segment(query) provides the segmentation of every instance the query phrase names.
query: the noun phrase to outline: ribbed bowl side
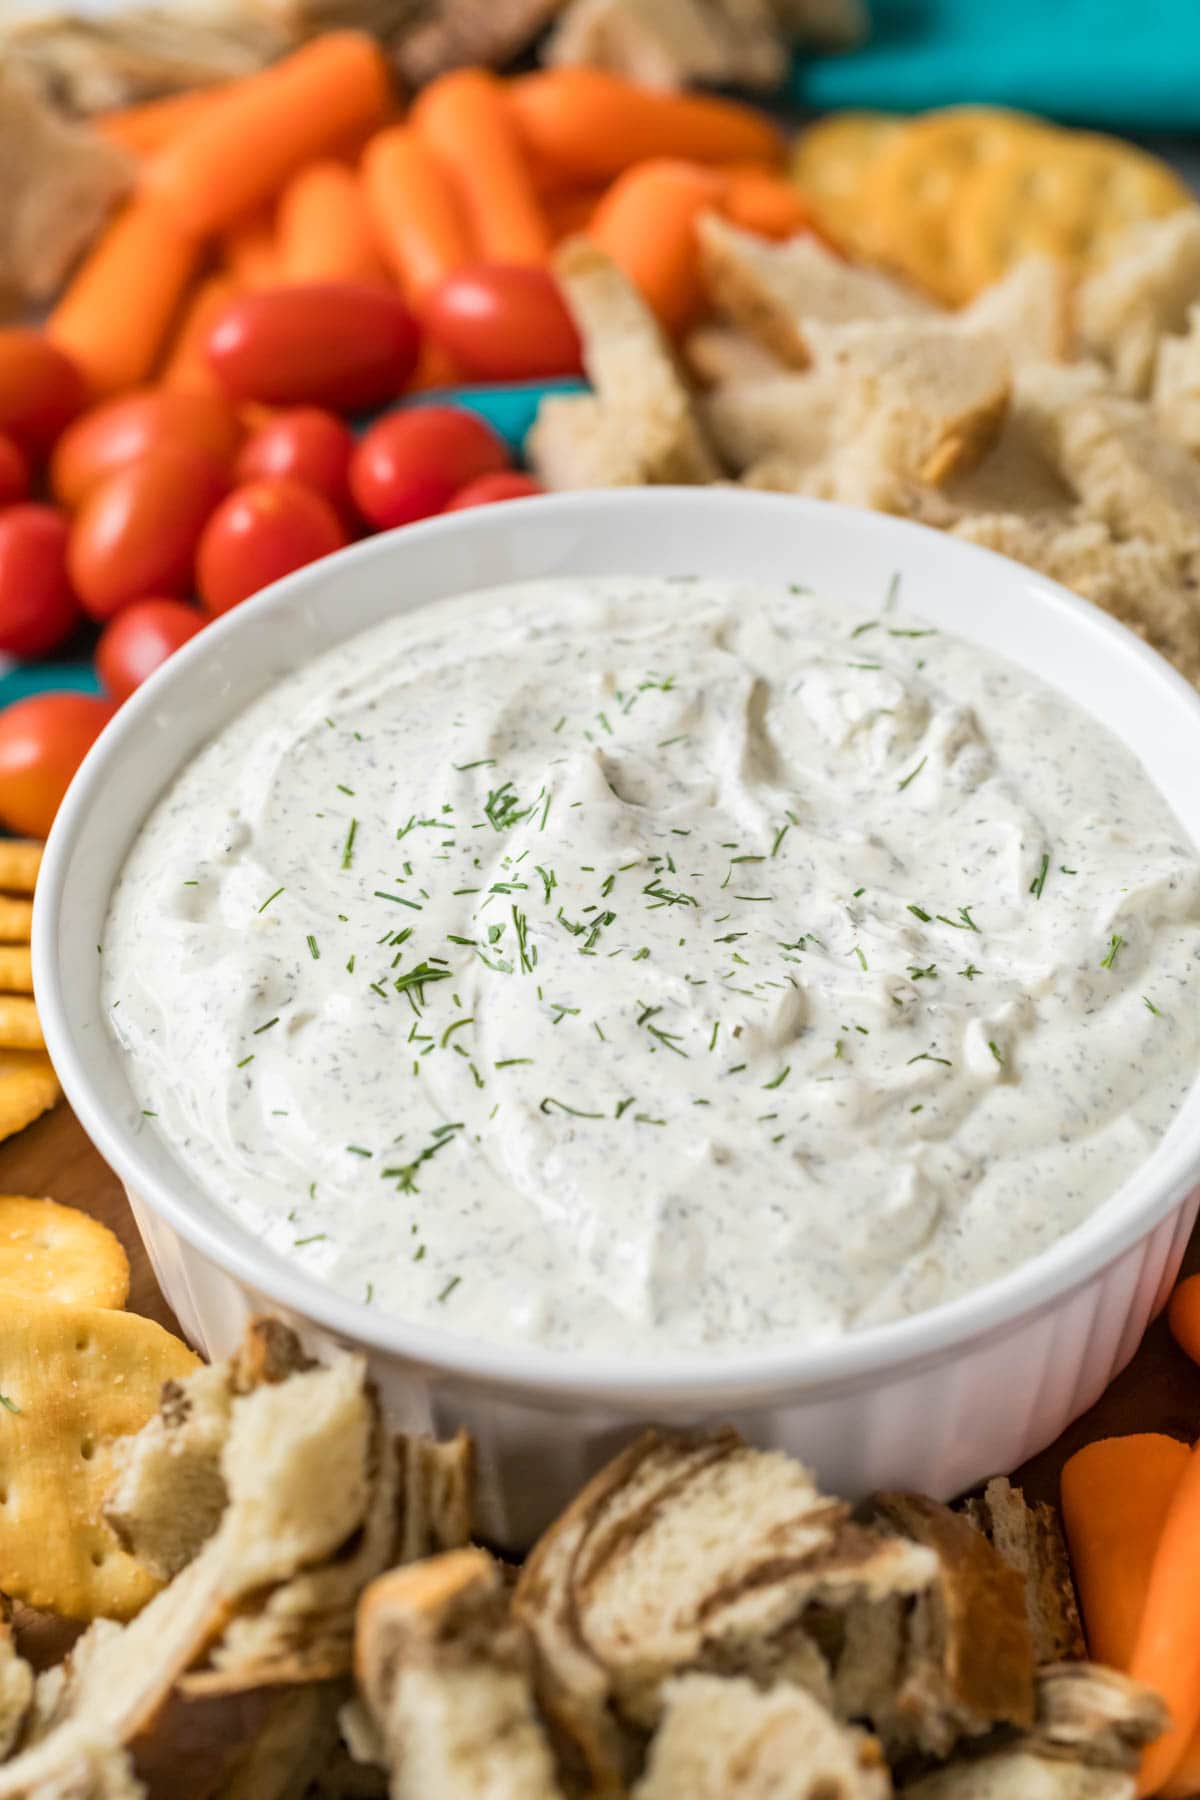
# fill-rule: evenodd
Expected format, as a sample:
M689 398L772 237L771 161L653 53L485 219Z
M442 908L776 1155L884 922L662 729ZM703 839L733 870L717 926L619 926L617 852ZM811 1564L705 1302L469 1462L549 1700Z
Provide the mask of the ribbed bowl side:
M733 1409L672 1408L652 1420L637 1406L501 1390L384 1353L371 1354L372 1371L397 1429L446 1435L464 1426L476 1440L480 1475L479 1524L482 1536L504 1548L520 1551L529 1544L595 1470L647 1423L685 1427L731 1422L759 1447L785 1449L808 1463L830 1491L852 1497L878 1487L912 1487L945 1499L993 1473L1010 1470L1050 1443L1093 1402L1130 1359L1175 1277L1200 1204L1200 1191L1107 1267L1036 1315L970 1345L822 1390L778 1391ZM280 1311L315 1353L338 1341L300 1315L290 1314L207 1259L131 1193L131 1203L160 1283L187 1336L214 1359L230 1352L255 1312Z

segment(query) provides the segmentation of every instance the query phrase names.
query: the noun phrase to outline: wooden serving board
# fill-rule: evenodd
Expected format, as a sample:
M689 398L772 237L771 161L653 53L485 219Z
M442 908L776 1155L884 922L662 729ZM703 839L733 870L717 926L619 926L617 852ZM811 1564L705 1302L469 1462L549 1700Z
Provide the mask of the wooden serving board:
M129 1256L132 1278L129 1307L175 1330L179 1329L156 1283L119 1181L92 1146L65 1102L16 1137L0 1144L0 1192L50 1197L85 1210L109 1225L120 1237ZM1191 1441L1200 1434L1200 1369L1178 1350L1162 1318L1151 1327L1135 1359L1095 1406L1065 1433L1061 1439L1026 1465L1017 1477L1030 1499L1056 1501L1059 1474L1063 1461L1080 1446L1102 1436L1158 1430ZM1200 1271L1200 1228L1185 1258L1185 1273Z

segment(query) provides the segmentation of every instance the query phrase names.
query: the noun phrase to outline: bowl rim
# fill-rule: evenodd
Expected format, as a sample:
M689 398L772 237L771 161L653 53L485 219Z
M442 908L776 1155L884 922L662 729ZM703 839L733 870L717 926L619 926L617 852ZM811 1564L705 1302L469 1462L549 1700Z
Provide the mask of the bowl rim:
M214 646L224 647L246 625L293 604L311 582L328 579L330 563L386 561L399 541L489 533L532 509L582 515L598 512L650 516L656 508L700 506L740 513L787 507L790 520L842 518L846 529L895 539L963 566L997 565L1085 631L1112 639L1142 680L1193 712L1200 748L1200 692L1124 625L1052 580L987 549L894 516L797 496L728 489L675 487L592 491L531 498L442 516L365 539L272 585L195 636L127 700L90 750L66 794L47 842L35 899L32 944L34 982L46 1043L64 1092L87 1135L137 1203L146 1205L204 1257L260 1296L364 1349L501 1391L534 1393L561 1403L582 1397L641 1405L658 1402L709 1404L746 1394L834 1393L945 1358L947 1353L1014 1332L1096 1278L1180 1206L1200 1180L1200 1133L1159 1142L1152 1167L1145 1163L1086 1221L1007 1274L933 1308L823 1343L632 1358L496 1342L405 1319L351 1299L256 1239L230 1214L203 1218L142 1158L135 1135L117 1119L98 1094L72 1024L72 1005L55 952L67 879L82 821L102 800L108 768L128 737L174 685L200 670Z

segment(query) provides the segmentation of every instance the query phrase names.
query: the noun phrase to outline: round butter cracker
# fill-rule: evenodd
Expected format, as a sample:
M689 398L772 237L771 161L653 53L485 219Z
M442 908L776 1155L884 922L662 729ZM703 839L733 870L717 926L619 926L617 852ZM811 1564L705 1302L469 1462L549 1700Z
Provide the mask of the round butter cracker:
M956 279L965 297L993 283L1021 258L1035 252L1051 253L1081 273L1104 262L1113 237L1135 222L1161 217L1195 201L1181 179L1160 159L1125 142L1099 134L1065 132L1013 141L1005 155L977 167L961 186L955 199L952 233L956 254Z
M123 1246L111 1230L87 1214L49 1199L0 1194L0 1295L15 1294L28 1298L111 1309L123 1308L129 1292L130 1268Z
M871 245L866 203L868 175L881 153L902 129L904 121L892 115L867 112L839 112L822 119L802 131L792 145L791 175L810 203L818 224L838 243L861 254L870 254Z
M962 106L929 113L910 121L884 148L870 176L867 200L872 236L882 258L940 300L953 305L970 296L962 287L955 237L958 227L958 199L966 183L980 172L1005 159L1017 146L1055 141L1060 135L1030 116L995 108Z

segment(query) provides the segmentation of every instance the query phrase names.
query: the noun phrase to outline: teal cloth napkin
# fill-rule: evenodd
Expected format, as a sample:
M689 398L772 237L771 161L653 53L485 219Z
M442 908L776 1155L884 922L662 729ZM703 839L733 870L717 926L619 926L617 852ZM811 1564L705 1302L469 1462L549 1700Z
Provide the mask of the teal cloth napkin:
M1200 0L1003 0L870 0L874 26L869 41L850 54L798 59L791 84L791 99L814 109L860 107L906 112L963 101L1009 105L1101 129L1186 132L1200 129Z

